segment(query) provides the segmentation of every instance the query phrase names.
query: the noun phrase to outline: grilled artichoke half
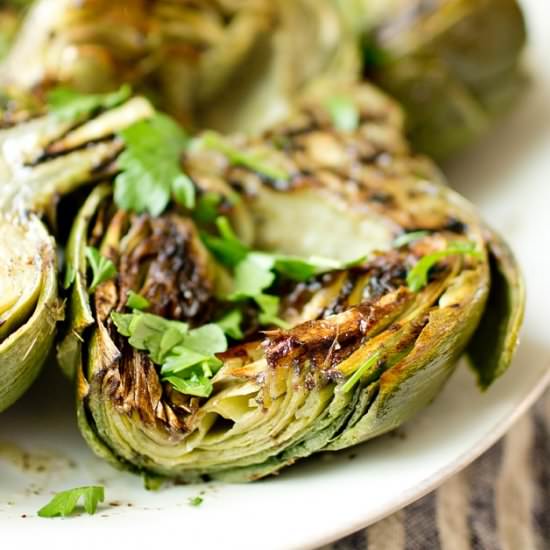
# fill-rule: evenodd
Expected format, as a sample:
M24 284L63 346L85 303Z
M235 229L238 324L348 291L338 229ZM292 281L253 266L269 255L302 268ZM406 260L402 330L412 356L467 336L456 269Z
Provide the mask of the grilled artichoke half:
M78 424L91 449L117 466L188 481L210 478L238 481L258 479L315 452L337 450L371 439L401 425L437 395L462 353L470 351L482 386L486 387L507 368L517 341L523 310L523 287L516 263L504 244L485 226L470 203L444 185L431 162L411 156L403 139L401 111L385 97L368 86L345 92L359 114L355 126L337 124L323 100L307 103L293 117L256 139L226 138L208 133L194 141L185 156L185 169L202 197L215 192L217 213L226 216L239 238L229 232L230 251L254 250L255 265L231 267L212 238L212 220L173 205L158 217L119 210L109 181L93 188L74 222L67 251L68 281L72 281L69 322L58 352L67 372L76 372ZM235 294L247 293L268 257L287 265L282 276L261 285L279 307L269 319L262 318L252 300L241 302L241 323L227 350L212 328L235 303ZM180 386L168 378L159 358L176 338L200 355L197 334L217 351L199 366L210 378L205 392L196 372ZM115 265L118 274L101 282L92 292L87 250L92 247ZM304 258L323 257L324 269L303 275ZM159 343L155 357L149 337ZM238 279L250 281L239 290Z
M57 277L54 245L44 226L36 217L25 218L0 212L0 400L0 413L16 401L33 382L46 358L53 343L56 323L60 317L60 309L57 298Z
M112 162L120 152L121 143L114 135L119 129L151 114L153 110L145 100L137 98L87 121L87 115L61 121L55 114L31 117L21 111L14 112L14 116L3 118L8 127L0 130L0 394L0 411L5 409L21 396L35 378L53 346L57 323L64 315L58 296L58 280L55 243L43 221L53 230L59 224L71 223L63 215L57 216L57 202L61 197L82 186L90 185L113 172Z
M367 27L374 24L374 29L368 31L365 48L365 68L367 76L403 104L408 114L408 130L411 139L417 149L438 158L445 157L475 140L486 131L496 118L508 109L524 89L527 80L519 61L526 39L525 22L517 0L439 0L427 2L423 0L395 0L381 3L376 13L375 21L368 21ZM367 13L372 0L366 0L364 9Z

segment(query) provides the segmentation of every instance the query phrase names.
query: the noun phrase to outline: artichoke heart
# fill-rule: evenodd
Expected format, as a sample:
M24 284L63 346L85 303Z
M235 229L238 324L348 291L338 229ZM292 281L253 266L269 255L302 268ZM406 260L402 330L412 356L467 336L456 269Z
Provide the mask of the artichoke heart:
M35 379L53 343L56 323L60 316L57 300L57 278L53 242L43 225L35 218L20 220L0 213L0 262L0 411L4 410L19 398Z
M332 101L310 98L288 119L256 138L224 137L208 131L194 139L184 155L184 170L196 186L199 199L213 192L220 194L214 217L172 205L158 216L126 212L118 207L109 181L91 191L73 224L66 257L72 280L69 322L57 353L67 372L76 373L78 424L91 449L117 466L187 481L209 478L235 481L256 480L315 452L343 449L395 429L436 397L480 326L494 362L474 365L484 387L505 370L515 347L523 309L523 288L515 261L466 200L444 185L440 174L427 159L412 156L403 137L403 117L396 105L371 87L363 86L340 93L337 113ZM89 251L93 249L117 271L92 289ZM499 269L499 286L508 290L494 294L491 282L494 265ZM500 319L486 320L496 302L506 306Z

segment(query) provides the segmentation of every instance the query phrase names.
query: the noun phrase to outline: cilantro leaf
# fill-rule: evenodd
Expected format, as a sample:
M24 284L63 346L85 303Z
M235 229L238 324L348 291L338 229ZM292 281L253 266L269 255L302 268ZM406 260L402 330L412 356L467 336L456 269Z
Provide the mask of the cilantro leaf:
M394 248L400 248L406 246L414 241L419 240L429 235L431 233L426 230L418 230L420 231L415 231L401 234L393 241L392 246Z
M219 134L213 131L205 131L197 140L198 146L217 151L223 154L231 164L247 168L268 178L276 181L281 180L286 181L290 177L287 171L271 162L262 155L254 153L239 150L227 141Z
M182 171L180 165L180 155L187 143L187 137L183 130L168 116L158 113L154 117L136 123L121 131L120 136L127 146L118 159L118 165L121 171L115 180L114 200L121 209L140 213L147 212L154 216L160 215L166 208L172 196L178 202L187 208L193 208L194 204L195 191L193 183Z
M205 245L215 257L220 262L231 267L235 267L240 262L245 259L250 250L237 236L232 229L228 220L226 217L221 216L216 218L216 224L220 236L214 236L207 233L202 233L201 237Z
M123 85L120 89L114 92L101 94L84 94L68 88L59 87L50 91L47 95L47 101L50 111L59 119L65 121L77 121L90 115L99 110L107 110L119 105L128 99L131 94L131 87L128 85Z
M93 293L100 284L114 277L117 273L116 268L111 260L101 255L97 249L93 247L86 247L85 254L93 275L92 282L89 287L89 293Z
M449 256L463 255L478 258L482 258L481 252L477 250L475 243L469 242L456 242L450 244L446 249L429 254L421 258L407 274L407 285L412 292L418 292L428 284L428 277L430 269L438 263L442 259Z
M90 486L71 489L58 493L52 498L52 500L38 511L39 517L50 518L60 516L69 516L73 514L80 499L83 498L84 509L88 514L93 515L96 511L98 502L104 502L104 488L100 486Z
M127 305L128 307L137 310L144 310L150 307L150 303L147 299L131 290L128 292Z
M360 114L355 104L350 98L343 96L332 96L326 103L326 107L331 117L334 126L339 130L350 132L355 130L358 128L360 120Z

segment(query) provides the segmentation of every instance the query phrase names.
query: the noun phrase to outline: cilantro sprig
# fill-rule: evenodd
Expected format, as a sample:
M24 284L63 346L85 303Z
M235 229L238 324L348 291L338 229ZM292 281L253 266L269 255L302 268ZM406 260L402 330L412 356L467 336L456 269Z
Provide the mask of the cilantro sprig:
M446 249L429 254L422 257L407 274L407 285L412 292L418 292L428 284L428 280L429 272L438 262L446 257L459 255L466 256L470 256L478 259L482 259L482 253L476 249L475 243L471 242L455 242L450 244Z
M124 85L118 90L113 92L101 94L84 94L72 89L64 87L59 87L52 90L47 94L47 101L50 112L60 120L65 121L78 121L100 110L107 110L115 107L121 104L129 98L131 94L131 87L128 85Z
M72 515L77 509L78 502L82 499L84 510L91 515L95 514L98 503L103 502L105 497L104 494L104 488L100 486L86 486L72 489L58 493L43 507L38 512L38 516L45 518L49 518L61 516L66 517Z
M167 207L171 199L189 209L193 208L195 203L195 188L189 177L183 173L180 164L180 156L188 142L187 136L180 126L168 116L158 113L151 118L137 122L120 132L120 136L126 145L118 160L118 165L121 171L115 179L114 199L117 206L122 209L139 213L147 212L154 216L160 215Z
M89 294L93 293L100 284L114 277L117 273L116 267L111 260L101 255L101 254L96 248L88 246L85 251L86 257L89 265L92 271L92 281L89 287Z

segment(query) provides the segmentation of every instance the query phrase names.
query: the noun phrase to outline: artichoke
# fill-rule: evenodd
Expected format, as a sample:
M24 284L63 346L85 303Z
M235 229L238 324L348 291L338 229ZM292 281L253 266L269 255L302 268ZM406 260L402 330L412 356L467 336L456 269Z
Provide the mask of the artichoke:
M153 110L145 100L137 98L87 121L87 115L76 113L76 117L61 117L55 113L32 117L17 111L7 127L0 131L0 172L2 180L0 194L0 412L19 398L35 379L53 346L57 322L65 315L58 296L58 278L55 242L49 231L57 228L64 220L58 220L57 207L60 198L83 186L89 185L112 172L111 161L119 154L121 145L113 135L119 128L150 114Z
M205 2L162 0L145 3L139 0L123 3L102 1L40 0L35 6L1 69L3 84L28 89L57 82L86 92L107 91L127 82L152 98L155 103L187 126L215 128L222 131L258 131L287 116L293 105L312 89L355 80L363 73L400 101L407 111L409 136L417 149L438 157L444 157L479 137L499 114L507 109L526 83L518 61L526 37L525 24L516 0L390 0L269 0Z
M428 2L421 0L398 0L381 3L372 19L364 23L367 29L364 48L366 76L393 96L405 107L408 117L408 132L413 143L417 149L438 158L445 157L475 140L486 131L496 117L506 111L524 89L527 80L518 61L526 41L526 30L524 18L516 0L439 0ZM366 0L364 9L367 13L373 2Z
M523 287L518 268L506 246L481 220L472 205L446 186L431 161L411 155L403 135L403 117L397 105L369 86L341 90L329 97L312 96L291 117L256 138L224 137L210 131L195 137L186 149L182 167L196 190L196 204L172 202L154 214L143 207L139 213L121 207L123 186L106 178L89 193L73 222L66 255L71 312L57 354L66 371L76 377L78 427L92 449L117 467L188 481L209 478L238 481L259 479L316 452L339 450L365 441L398 427L436 397L463 353L469 354L481 386L486 387L507 368L516 345L523 312ZM133 199L140 188L130 189Z
M40 221L34 217L25 218L0 212L0 302L0 412L15 402L33 382L46 358L54 340L56 322L60 319L61 312L57 297L57 277L54 245L53 241Z

